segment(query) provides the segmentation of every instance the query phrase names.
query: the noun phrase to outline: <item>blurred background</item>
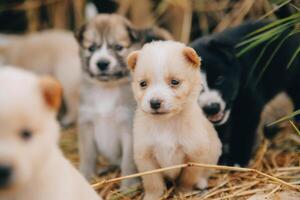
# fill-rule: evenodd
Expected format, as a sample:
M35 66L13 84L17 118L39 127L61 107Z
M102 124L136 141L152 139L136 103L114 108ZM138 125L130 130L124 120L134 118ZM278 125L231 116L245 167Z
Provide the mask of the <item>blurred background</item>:
M50 28L74 30L85 22L86 18L93 12L106 13L118 13L126 16L138 27L147 27L156 24L164 27L172 33L176 40L184 42L188 42L197 37L214 32L221 31L228 27L237 25L246 20L253 19L274 19L287 17L300 11L299 10L300 0L0 0L0 32L5 33L22 33L33 32Z

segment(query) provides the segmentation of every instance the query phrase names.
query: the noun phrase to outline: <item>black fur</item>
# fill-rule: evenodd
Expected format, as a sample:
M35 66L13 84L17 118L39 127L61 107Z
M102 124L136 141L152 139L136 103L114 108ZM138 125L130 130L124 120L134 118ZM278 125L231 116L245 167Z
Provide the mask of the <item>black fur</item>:
M300 59L298 55L289 69L286 68L294 53L300 44L300 37L299 33L288 38L282 45L276 53L275 50L281 40L285 37L287 33L283 33L280 37L267 46L266 42L253 49L241 57L235 57L241 49L235 47L239 42L243 41L244 37L248 34L269 23L267 22L249 22L242 25L208 37L204 37L196 40L191 45L202 58L203 62L202 69L207 75L208 86L219 91L227 104L227 109L232 111L228 120L224 125L216 127L224 147L223 155L220 161L223 164L227 164L231 165L235 164L246 165L251 157L261 112L265 104L277 94L282 91L286 91L293 101L296 109L300 109ZM259 75L274 52L275 54L260 80L258 81ZM264 48L266 48L254 71L252 76L249 76L251 71ZM217 84L217 77L224 77L222 83Z

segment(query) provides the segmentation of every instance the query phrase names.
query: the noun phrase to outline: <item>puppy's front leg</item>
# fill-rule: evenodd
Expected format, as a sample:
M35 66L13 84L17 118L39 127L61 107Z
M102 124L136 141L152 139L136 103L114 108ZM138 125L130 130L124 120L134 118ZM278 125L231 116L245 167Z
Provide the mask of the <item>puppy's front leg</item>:
M143 200L155 200L160 199L160 198L164 193L166 186L165 187L163 176L159 173L153 173L155 174L146 175L142 177L143 184L145 193ZM159 168L157 161L153 158L151 152L146 150L146 151L139 152L135 152L135 161L139 172L143 172L151 170L154 170Z
M122 154L121 172L121 176L124 176L136 173L136 167L133 158L133 141L132 134L130 133L126 133L122 134L122 148L123 156ZM135 179L127 179L121 182L121 189L124 189L128 187L134 186L139 184L139 182L137 178L133 178Z
M94 127L92 123L90 122L83 122L79 123L79 135L78 133L79 146L80 164L79 168L81 173L85 176L87 180L89 180L95 175L96 169L97 155L97 151L96 144L94 138Z
M198 167L187 167L189 168L185 168L182 173L180 179L180 184L179 191L182 192L189 192L193 190L194 188L201 189L205 189L207 186L207 179L208 173L205 173L205 170L202 169Z

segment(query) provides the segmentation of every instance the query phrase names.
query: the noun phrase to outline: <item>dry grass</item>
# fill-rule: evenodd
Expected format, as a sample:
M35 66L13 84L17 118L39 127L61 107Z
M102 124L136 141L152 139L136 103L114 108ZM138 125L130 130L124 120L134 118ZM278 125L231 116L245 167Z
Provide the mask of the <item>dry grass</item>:
M272 17L273 7L269 0L241 0L237 1L223 0L162 0L158 3L148 0L141 0L137 1L131 0L116 0L119 4L119 8L116 12L122 15L128 16L135 25L141 27L148 27L154 24L165 24L174 37L178 40L185 42L189 42L191 32L193 28L192 23L193 14L199 21L199 28L204 32L208 32L211 27L210 24L215 24L213 31L221 31L228 27L237 25L248 19L257 19L263 16ZM9 10L17 12L21 11L25 11L29 25L27 28L27 33L49 28L57 28L72 29L81 25L84 21L84 11L86 0L26 0L22 3L12 3L0 8L0 10ZM40 16L43 11L48 17L48 21L41 19Z
M254 158L251 163L249 168L229 167L224 166L204 165L195 163L191 163L175 166L169 168L148 172L146 173L156 173L162 170L169 170L173 168L181 168L195 166L215 169L215 173L210 177L208 190L202 191L197 191L187 194L174 194L174 188L170 188L162 199L210 199L214 200L233 199L246 199L255 194L263 192L263 197L274 199L277 194L283 191L300 191L300 139L289 126L274 140L271 142L266 141L262 142ZM117 200L120 199L142 199L142 191L141 187L136 188L132 188L122 192L118 191L118 184L119 180L132 177L132 176L118 178L120 172L116 171L102 177L100 177L94 180L93 185L98 192L107 199ZM77 166L79 159L77 150L75 129L70 129L63 132L61 146L67 157ZM133 176L141 176L143 174L137 174Z

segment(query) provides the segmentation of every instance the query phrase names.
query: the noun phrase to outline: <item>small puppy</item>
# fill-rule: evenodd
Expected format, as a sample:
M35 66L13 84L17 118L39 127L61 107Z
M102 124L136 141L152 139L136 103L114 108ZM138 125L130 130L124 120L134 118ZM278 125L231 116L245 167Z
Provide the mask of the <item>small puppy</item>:
M151 43L145 45L142 50L131 53L128 58L128 65L132 73L133 80L132 86L138 105L135 115L134 124L134 157L137 167L140 172L190 162L197 162L211 164L216 164L221 153L221 144L218 138L217 134L212 125L205 117L197 102L201 83L199 69L200 63L200 59L194 50L180 43L170 41L164 42L160 41ZM161 174L153 174L142 177L145 191L145 195L144 199L151 200L158 199L163 194L165 189L164 178L172 180L178 180L180 191L191 191L194 187L201 188L206 188L209 171L202 168L191 167L181 170L175 170L164 172Z
M85 180L63 156L57 145L59 133L59 126L56 120L56 113L60 106L62 90L58 82L49 77L39 78L35 75L20 69L5 66L0 69L0 139L0 200L99 200L101 199Z
M260 29L269 25L270 21L249 21L240 25L215 34L197 39L190 44L203 59L203 64L201 69L201 73L203 77L203 90L199 97L199 104L203 109L208 118L215 126L223 144L223 154L220 160L220 164L247 166L253 154L259 126L261 115L265 106L275 97L281 92L285 92L294 105L295 110L300 109L300 98L299 94L300 88L300 56L294 56L294 52L296 52L300 45L300 33L291 34L287 39L286 36L292 30L288 29L280 34L271 42L265 41L250 50L242 55L237 56L241 51L245 50L245 46L236 47L245 41L245 36L255 32ZM265 136L274 135L281 128L273 126L264 128Z
M153 39L170 39L169 35L161 29L155 28L144 30L139 30L133 27L129 21L122 16L113 14L111 15L103 14L95 17L79 29L75 34L78 41L81 47L82 73L79 116L79 140L80 162L80 170L88 180L96 174L96 164L98 153L107 158L110 163L115 166L121 166L121 175L128 175L137 171L133 160L132 143L132 120L135 107L135 103L130 85L129 76L129 71L126 65L126 59L129 53L140 48L146 42ZM124 180L121 185L123 187L131 186L137 182L134 180Z
M78 105L79 101L80 71L80 59L78 55L79 48L77 43L73 36L72 32L59 30L48 30L26 35L0 35L0 42L2 38L5 42L0 43L0 55L5 65L13 65L28 70L32 71L38 74L54 76L62 85L64 93L63 95L66 108L66 113L62 116L61 121L62 125L67 126L75 122L77 118Z

